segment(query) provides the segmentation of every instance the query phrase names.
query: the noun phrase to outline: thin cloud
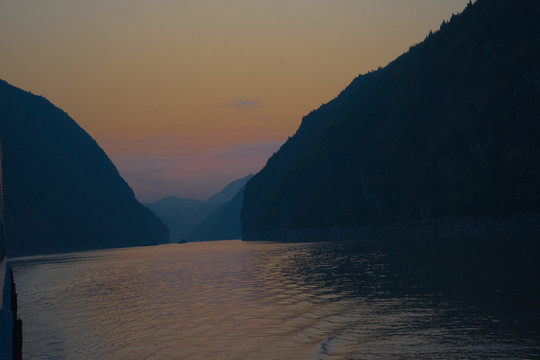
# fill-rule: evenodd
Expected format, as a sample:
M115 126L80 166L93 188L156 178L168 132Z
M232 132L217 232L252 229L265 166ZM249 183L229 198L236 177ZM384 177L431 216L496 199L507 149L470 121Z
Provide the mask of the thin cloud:
M260 100L256 100L250 99L246 97L242 97L235 99L223 105L225 106L223 107L232 108L253 109L258 109L262 107L262 103Z

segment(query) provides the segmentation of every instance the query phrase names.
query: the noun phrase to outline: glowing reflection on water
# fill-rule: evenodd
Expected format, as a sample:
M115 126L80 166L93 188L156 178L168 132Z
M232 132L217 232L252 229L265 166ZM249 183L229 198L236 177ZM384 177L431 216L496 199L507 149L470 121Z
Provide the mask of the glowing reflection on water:
M353 359L537 358L540 354L538 323L538 309L530 305L536 298L514 303L514 298L513 279L503 279L492 288L483 273L478 276L477 265L486 271L485 266L462 256L430 248L410 251L403 248L347 243L285 244L223 241L113 250L17 259L12 262L18 287L20 312L24 325L24 356L29 359ZM457 268L452 268L457 258L463 263ZM537 280L538 267L529 275ZM518 304L523 311L513 311Z

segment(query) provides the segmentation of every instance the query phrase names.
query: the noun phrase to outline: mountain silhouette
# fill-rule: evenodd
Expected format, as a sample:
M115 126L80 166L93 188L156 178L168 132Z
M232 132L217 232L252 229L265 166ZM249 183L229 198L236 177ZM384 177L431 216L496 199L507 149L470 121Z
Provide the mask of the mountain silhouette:
M119 174L116 168L96 142L65 113L44 98L19 89L0 79L0 121L3 151L4 189L6 210L7 252L9 257L26 255L77 251L94 249L156 244L168 242L168 228L136 199L132 190Z
M194 227L188 237L189 241L202 241L239 239L242 237L241 220L241 211L243 203L244 186L237 193L235 197L222 205L200 223Z
M384 237L525 236L540 233L540 23L540 2L531 0L479 0L441 25L440 29L385 67L357 77L338 97L304 117L298 130L267 163L265 167L246 185L242 212L243 240L303 241Z
M203 221L209 215L218 208L221 204L206 204L204 201L191 199L184 199L173 197L168 197L153 203L145 203L146 206L170 228L170 242L178 242L186 239L193 227Z
M238 179L225 186L222 190L208 198L206 201L190 199L183 199L172 196L158 200L157 202L144 204L150 209L164 222L167 224L170 230L170 238L171 242L178 242L189 238L193 229L222 206L233 199L253 175L251 174L243 178ZM233 223L239 226L240 222L240 213L238 211ZM227 228L228 225L223 225ZM235 237L240 239L240 236Z
M211 204L218 203L223 204L233 199L238 193L245 185L254 175L250 174L243 178L238 179L230 183L224 188L219 192L210 197L206 201L206 203Z

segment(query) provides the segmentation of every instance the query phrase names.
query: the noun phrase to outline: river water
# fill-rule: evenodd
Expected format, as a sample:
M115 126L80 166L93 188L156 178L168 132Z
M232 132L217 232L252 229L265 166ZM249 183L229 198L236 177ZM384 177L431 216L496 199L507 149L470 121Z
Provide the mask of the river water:
M501 245L497 251L486 251L484 245L472 246L437 244L414 245L340 242L290 244L219 241L97 251L11 259L19 296L19 312L24 324L24 359L540 359L540 280L537 252Z

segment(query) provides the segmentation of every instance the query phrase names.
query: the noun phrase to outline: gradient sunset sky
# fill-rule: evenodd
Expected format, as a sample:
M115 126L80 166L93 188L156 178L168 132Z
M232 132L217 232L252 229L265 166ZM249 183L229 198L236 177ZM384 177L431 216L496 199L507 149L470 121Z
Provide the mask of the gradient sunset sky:
M298 127L303 116L334 98L358 75L386 64L423 39L429 31L438 29L442 21L463 9L469 0L157 0L153 1L127 0L0 0L0 77L13 85L43 96L65 111L99 143L134 190L139 200L147 202L170 196L204 199L218 191L231 181L260 170L268 158Z

